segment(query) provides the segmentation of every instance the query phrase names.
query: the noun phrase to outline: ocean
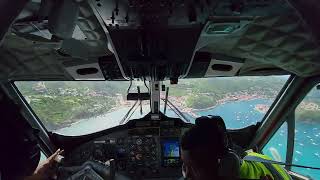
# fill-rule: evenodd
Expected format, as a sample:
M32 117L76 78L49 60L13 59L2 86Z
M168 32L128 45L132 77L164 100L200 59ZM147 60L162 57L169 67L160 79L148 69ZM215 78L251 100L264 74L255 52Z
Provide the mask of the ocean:
M262 104L271 105L272 101L264 99L256 99L254 100L229 102L218 106L214 108L193 112L199 116L206 115L220 115L225 121L227 128L232 129L236 129L245 127L249 125L255 124L263 118L264 114L254 109L256 104ZM311 124L301 121L296 122L296 132L293 162L295 164L309 166L320 167L320 122ZM82 120L68 127L59 130L56 132L66 135L81 135L99 131L119 125L119 122L129 109L127 108L123 108L116 111L96 117ZM285 123L277 132L263 150L264 154L269 156L276 160L285 161L286 148L287 128ZM320 171L309 169L293 167L293 171L312 177L314 179L320 179ZM168 110L167 115L169 116L176 117L173 111ZM137 118L141 117L140 113L135 113L131 118ZM143 114L144 115L148 112L145 110Z

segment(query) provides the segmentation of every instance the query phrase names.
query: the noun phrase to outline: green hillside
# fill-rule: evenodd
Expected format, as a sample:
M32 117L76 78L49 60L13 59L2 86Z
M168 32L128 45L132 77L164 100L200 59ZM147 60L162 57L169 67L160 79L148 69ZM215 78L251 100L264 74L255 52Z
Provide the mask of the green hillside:
M52 129L62 128L79 119L87 118L110 112L112 109L116 109L123 104L130 83L126 81L121 82L99 81L65 81L61 82L55 81L38 82L34 81L23 81L15 83L39 118L48 126ZM227 101L229 97L246 96L256 96L270 99L274 99L286 81L287 77L246 77L194 79L180 80L178 85L171 85L167 82L163 83L170 87L169 95L169 99L176 99L184 107L196 109L202 109L214 106L223 100ZM140 85L142 93L148 90L141 81L139 82L134 82L130 92L136 91L136 87ZM312 112L302 110L297 113L301 119L310 119ZM313 92L312 96L318 96L319 93ZM318 113L316 117L320 116Z

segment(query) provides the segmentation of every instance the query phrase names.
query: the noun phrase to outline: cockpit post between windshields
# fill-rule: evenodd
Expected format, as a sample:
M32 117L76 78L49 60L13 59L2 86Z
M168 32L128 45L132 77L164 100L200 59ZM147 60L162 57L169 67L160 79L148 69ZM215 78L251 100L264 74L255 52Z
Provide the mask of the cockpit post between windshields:
M144 80L144 83L147 88L149 92L147 92L141 93L139 85L137 88L137 93L131 93L129 92L131 87L132 82L130 82L130 85L127 92L127 100L136 101L132 107L130 108L128 112L120 123L121 124L122 124L127 121L126 120L128 116L130 119L130 113L131 115L134 113L138 106L140 106L140 112L142 115L142 101L145 100L149 100L150 104L151 116L152 120L159 120L160 118L160 114L159 116L160 110L160 102L161 100L160 95L162 88L161 87L162 82L160 81L153 81L153 80L149 82L150 90L150 92ZM139 105L136 107L137 103ZM130 112L133 111L132 113Z
M190 121L168 98L169 92L169 88L164 85L162 81L154 81L150 80L149 83L150 89L149 89L144 80L145 85L148 90L148 92L141 92L139 86L137 86L137 93L130 92L131 86L132 86L132 82L130 80L130 84L127 93L127 100L135 101L135 102L126 114L119 124L125 124L140 106L140 114L142 114L142 101L147 100L149 100L152 120L160 120L160 104L162 100L164 102L163 113L165 115L168 107L179 117L186 122L190 122ZM163 97L161 93L161 92L165 92L165 96Z

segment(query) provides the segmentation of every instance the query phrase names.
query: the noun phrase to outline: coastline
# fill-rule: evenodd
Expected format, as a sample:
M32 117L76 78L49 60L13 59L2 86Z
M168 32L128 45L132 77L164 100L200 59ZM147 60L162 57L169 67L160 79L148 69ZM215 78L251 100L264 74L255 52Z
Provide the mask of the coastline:
M177 108L183 113L185 113L189 115L194 118L200 117L199 116L198 112L210 110L215 108L224 104L238 102L253 100L261 99L262 100L273 100L270 98L265 97L249 96L244 97L246 98L228 99L222 99L218 101L218 103L213 106L201 109L189 108L184 106L180 106L183 104L180 102L178 103ZM117 114L117 111L124 111L129 109L133 103L129 102L131 103L117 103L117 106L116 106L112 108L107 112L99 113L98 112L90 117L73 119L66 121L62 124L61 123L59 127L55 126L54 131L59 131L60 129L67 128L72 126L84 122L82 121L86 121L91 118L96 118L107 115L110 113L116 112ZM263 114L269 109L269 106L265 104L257 104L252 108L257 111ZM143 103L143 107L144 106L148 105L148 103ZM308 120L304 120L304 122L308 122ZM176 101L177 99L173 100ZM312 123L314 123L313 120Z
M202 111L210 110L216 108L216 107L227 103L238 102L251 100L260 99L270 100L272 98L269 98L265 96L252 95L248 95L244 96L245 95L241 95L237 96L232 96L231 98L228 96L220 100L218 100L216 104L212 106L206 108L198 109L185 107L181 107L177 106L181 111L181 112L190 114L191 116L195 118L198 117L196 113ZM265 112L260 112L263 113Z
M255 110L261 113L265 113L269 110L270 106L265 104L256 104L254 108L254 110Z
M254 95L228 95L221 99L217 101L218 102L214 105L206 108L198 109L194 108L186 107L185 102L185 97L181 98L177 97L171 97L171 100L182 113L186 113L191 116L191 117L196 118L199 116L196 112L204 111L216 108L218 106L228 103L244 101L250 100L261 99L271 99L264 96L260 96L256 94L252 94ZM75 124L80 123L90 118L96 118L115 111L126 108L130 108L133 104L135 102L129 102L122 99L117 103L117 105L106 112L100 112L92 113L92 115L84 118L80 118L70 119L63 122L63 124L59 124L59 126L53 125L55 127L52 129L57 130L69 127ZM143 105L147 105L146 100L143 104Z
M258 95L257 93L251 94L245 94L241 93L237 93L224 95L226 96L221 99L217 100L216 104L215 105L204 108L199 109L188 107L187 107L185 103L186 101L186 96L180 97L175 97L177 96L170 97L170 101L172 101L181 112L189 115L193 118L197 118L199 116L198 112L210 110L227 103L238 102L258 99L271 100L273 100L271 98L264 95ZM91 118L95 118L121 109L128 108L129 108L135 103L130 101L126 101L125 99L119 98L115 106L110 109L106 112L92 112L90 116L88 116L81 118L76 118L67 120L57 126L54 124L49 125L55 128L52 128L56 130L72 126L73 125L82 122L82 121ZM259 112L260 113L265 113L269 110L269 106L265 104L259 104L255 105L254 110ZM312 109L309 107L315 107L315 105L308 103L304 104L301 106L305 108L303 109ZM142 105L148 105L148 101L144 101ZM314 109L318 109L319 107L318 106Z

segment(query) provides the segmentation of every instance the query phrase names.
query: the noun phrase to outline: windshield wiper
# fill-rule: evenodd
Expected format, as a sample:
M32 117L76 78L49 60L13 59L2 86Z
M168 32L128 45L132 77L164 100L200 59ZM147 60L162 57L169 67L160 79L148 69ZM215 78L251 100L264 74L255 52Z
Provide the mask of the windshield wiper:
M126 114L123 118L119 123L119 125L123 124L127 122L127 119L129 119L135 111L137 108L135 108L138 103L138 101L135 101L135 103L133 105ZM130 114L133 109L135 110L133 112L130 116ZM139 107L138 105L137 107Z
M173 112L175 112L176 115L186 121L186 122L190 122L190 120L176 107L172 102L167 99L161 98L161 100L163 100L166 104L167 102L167 104L170 108L171 110L172 108Z
M138 85L137 88L139 100L140 112L141 116L143 114L142 105L141 95L140 91L140 87ZM130 115L129 119L131 117Z
M166 114L167 105L168 99L169 87L167 87L166 90L165 100L164 109L164 114Z
M137 96L138 94L137 99L131 108L129 110L123 118L119 123L119 125L124 124L128 121L138 108L139 106L140 108L140 112L141 116L143 114L142 103L143 98L141 93L140 88L141 87L137 86ZM132 85L132 81L130 81L130 83L129 87L127 91L127 99L131 99L129 97L130 92L129 94ZM146 85L147 89L150 89L147 87ZM144 96L146 96L145 93ZM136 99L136 98L134 98L132 99ZM139 104L138 106L136 105Z

